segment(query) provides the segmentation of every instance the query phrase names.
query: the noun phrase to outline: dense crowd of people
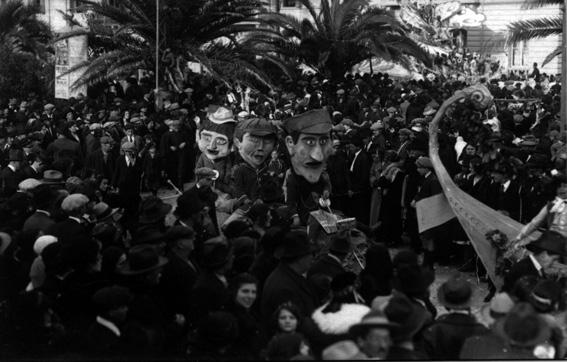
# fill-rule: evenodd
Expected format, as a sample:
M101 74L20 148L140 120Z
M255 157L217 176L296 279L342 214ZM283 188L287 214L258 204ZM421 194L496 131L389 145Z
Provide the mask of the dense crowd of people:
M439 136L439 154L445 168L460 188L490 207L525 225L517 240L522 240L541 227L546 231L527 247L525 257L505 269L503 288L493 286L479 315L471 311L475 288L461 273L451 277L435 291L444 313L439 313L430 295L437 265L451 265L464 271L478 270L488 280L467 236L455 219L420 233L415 203L442 191L428 155L428 126L444 100L467 85L464 79L393 80L386 74L349 75L337 81L311 76L282 81L279 88L265 93L198 80L179 94L168 94L159 110L145 83L130 78L124 88L117 82L100 92L100 97L48 102L36 97L6 100L0 116L0 358L143 359L226 359L273 360L305 359L346 360L367 359L420 360L564 358L567 344L562 313L565 305L563 275L547 273L547 268L567 258L567 179L567 135L559 120L560 83L538 70L530 80L480 79L496 99L493 106L479 112L466 102L455 105L442 119ZM328 233L312 214L318 211L357 221L355 227Z

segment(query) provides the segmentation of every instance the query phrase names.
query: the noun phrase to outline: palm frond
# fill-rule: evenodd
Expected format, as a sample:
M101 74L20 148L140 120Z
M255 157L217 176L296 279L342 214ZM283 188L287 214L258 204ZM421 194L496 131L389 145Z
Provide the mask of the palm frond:
M563 47L561 46L559 46L546 56L542 63L542 67L543 67L550 62L555 58L562 55Z
M524 20L511 23L508 28L510 33L507 40L510 45L518 42L539 38L543 38L552 35L558 35L562 33L562 16L555 16L557 17L538 18L536 19Z
M562 0L524 0L524 2L522 5L522 9L531 9L540 8L546 6L557 5L561 5L565 2Z

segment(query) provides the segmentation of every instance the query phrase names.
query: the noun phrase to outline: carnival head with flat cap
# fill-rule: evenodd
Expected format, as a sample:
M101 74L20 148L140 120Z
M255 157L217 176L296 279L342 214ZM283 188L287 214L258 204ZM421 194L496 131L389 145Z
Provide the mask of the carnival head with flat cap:
M327 110L323 109L317 109L308 111L302 114L287 119L284 127L287 133L286 140L286 145L291 158L292 166L296 174L303 176L309 183L315 183L319 181L321 174L325 168L328 157L332 154L333 150L330 134L332 127L332 122Z
M225 157L229 154L232 143L233 136L236 123L232 111L224 107L218 107L214 112L210 113L208 117L201 121L197 133L197 141L200 151L208 158L213 161Z
M264 118L255 117L241 121L236 128L234 140L239 153L243 160L251 166L258 169L266 160L269 157L275 146L277 138L277 130L274 125Z

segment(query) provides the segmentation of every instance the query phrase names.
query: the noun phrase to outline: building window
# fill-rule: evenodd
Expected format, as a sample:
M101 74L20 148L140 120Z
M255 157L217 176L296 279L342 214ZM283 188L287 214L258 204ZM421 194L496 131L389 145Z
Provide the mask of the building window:
M526 42L522 41L512 45L511 54L512 54L511 65L511 66L515 67L519 67L526 66L527 64L527 46Z
M296 7L296 0L283 0L283 2L282 6L285 7Z

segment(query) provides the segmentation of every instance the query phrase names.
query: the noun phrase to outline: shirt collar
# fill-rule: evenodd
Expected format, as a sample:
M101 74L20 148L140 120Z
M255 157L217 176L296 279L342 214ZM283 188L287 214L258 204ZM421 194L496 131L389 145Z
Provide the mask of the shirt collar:
M107 328L111 331L118 337L122 336L121 335L119 328L112 322L100 316L97 316L96 318L96 322L103 326Z
M502 184L503 186L503 190L506 191L507 191L508 187L510 186L511 180L509 180Z
M51 216L50 212L44 210L38 209L36 209L36 213L37 212L44 214L48 216Z
M81 219L73 216L68 216L68 218L74 220L80 224L82 224L82 223Z
M14 166L10 164L8 164L8 167L14 172L16 172L16 170Z
M529 258L530 258L534 266L540 275L541 273L542 275L542 268L543 268L536 258L532 255L534 254L529 254Z

